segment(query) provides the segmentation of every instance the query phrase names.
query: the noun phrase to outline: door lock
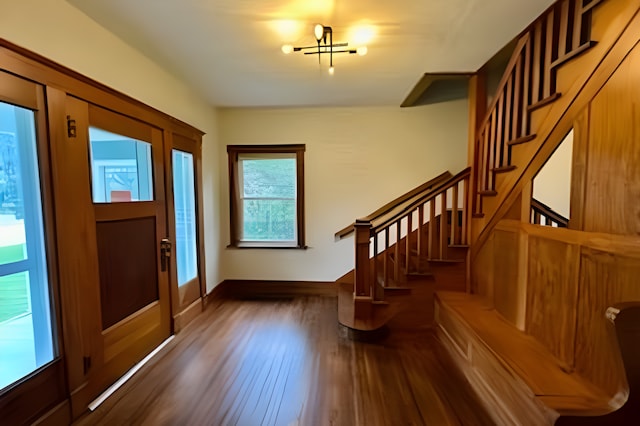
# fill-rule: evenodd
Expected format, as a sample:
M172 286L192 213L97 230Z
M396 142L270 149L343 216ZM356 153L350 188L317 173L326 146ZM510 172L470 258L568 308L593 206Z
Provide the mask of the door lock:
M166 271L168 262L171 257L172 243L168 238L163 238L160 245L161 263L161 271Z

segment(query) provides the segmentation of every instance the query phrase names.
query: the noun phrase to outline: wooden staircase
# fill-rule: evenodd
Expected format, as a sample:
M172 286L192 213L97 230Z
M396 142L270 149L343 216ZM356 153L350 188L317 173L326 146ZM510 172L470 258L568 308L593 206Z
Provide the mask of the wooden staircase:
M335 238L345 238L352 230L355 234L356 256L356 269L338 280L339 296L339 323L356 330L371 331L391 322L396 327L421 328L431 326L433 319L433 293L437 290L466 291L468 247L466 243L467 219L465 213L470 167L454 176L446 172L421 186L421 190L413 190L376 212L337 233Z
M612 170L626 164L626 157L635 155L633 136L627 146L615 145L618 151L603 163L601 148L625 137L606 132L613 127L622 135L635 131L616 122L607 107L625 116L624 108L635 108L636 101L620 95L636 85L618 83L638 73L640 21L640 0L559 0L523 32L488 111L477 127L471 148L473 160L469 264L471 281L467 292L435 292L437 334L482 400L497 424L605 424L615 411L627 408L622 418L640 422L640 411L628 405L630 380L625 380L625 366L605 313L610 305L640 299L637 273L640 269L640 256L626 248L640 244L636 230L601 226L608 213L633 201L596 192L602 204L611 203L608 211L586 223L587 199L597 199L592 190L610 174L622 175ZM532 198L533 179L573 127L575 134L571 188L571 218L564 218ZM598 97L620 68L624 69L608 91L619 97ZM637 186L637 175L615 182Z
M637 276L640 271L640 222L636 211L616 214L640 202L637 190L610 194L596 188L604 182L611 193L621 187L638 188L637 165L627 158L638 158L637 135L635 110L640 98L626 94L640 85L640 0L559 0L519 36L511 59L486 114L476 113L487 104L483 96L470 97L475 109L469 117L482 115L482 119L471 123L473 136L470 148L473 167L406 196L385 210L356 221L348 230L355 231L356 268L340 280L339 322L357 330L373 330L396 321L401 327L428 328L434 315L437 334L498 424L552 424L558 420L567 424L600 424L598 418L626 406L630 385L638 384L636 372L626 372L605 310L621 302L640 300ZM571 190L571 218L566 219L532 199L534 177L573 127L579 145L574 151ZM597 207L589 197L603 201L615 200L618 204L597 209L600 218L587 210ZM640 415L636 407L627 407L624 416L639 425ZM478 82L478 76L471 78L471 87Z

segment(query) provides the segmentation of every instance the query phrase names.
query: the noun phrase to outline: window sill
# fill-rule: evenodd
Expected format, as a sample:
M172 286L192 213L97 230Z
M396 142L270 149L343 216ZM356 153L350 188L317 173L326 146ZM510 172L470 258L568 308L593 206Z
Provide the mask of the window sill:
M226 249L276 249L283 250L281 249L290 250L305 250L309 248L308 246L302 246L279 243L250 242L239 242L235 244L229 244Z

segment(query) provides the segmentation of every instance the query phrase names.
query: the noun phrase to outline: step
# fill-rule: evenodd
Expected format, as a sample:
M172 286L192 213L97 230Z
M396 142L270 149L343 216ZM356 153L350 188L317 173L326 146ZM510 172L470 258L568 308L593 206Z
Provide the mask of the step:
M481 297L461 292L437 292L435 298L436 310L435 315L438 335L477 393L483 400L488 411L494 415L497 424L552 424L559 415L599 415L612 411L612 400L592 384L584 379L555 357L536 339L519 330L506 320Z

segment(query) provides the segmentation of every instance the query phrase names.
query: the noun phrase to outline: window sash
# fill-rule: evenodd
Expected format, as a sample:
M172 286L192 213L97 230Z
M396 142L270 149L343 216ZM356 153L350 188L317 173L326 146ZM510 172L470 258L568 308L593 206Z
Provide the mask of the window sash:
M228 145L227 149L229 156L230 217L231 232L230 237L230 246L241 247L269 247L305 248L304 241L304 175L304 145ZM248 201L262 201L266 202L283 201L294 201L293 239L268 240L245 238L244 225L244 204ZM271 197L257 195L245 196L244 185L243 160L259 160L260 159L295 159L294 197L279 196Z

